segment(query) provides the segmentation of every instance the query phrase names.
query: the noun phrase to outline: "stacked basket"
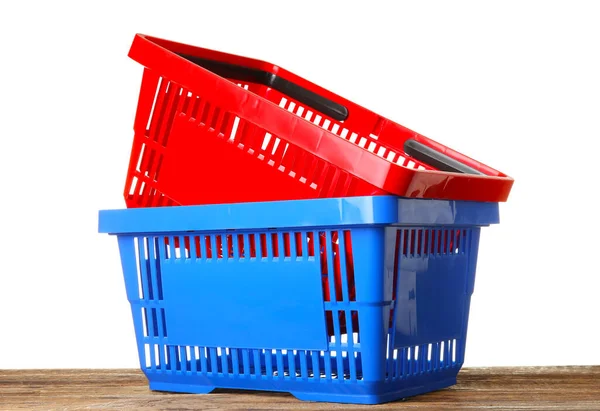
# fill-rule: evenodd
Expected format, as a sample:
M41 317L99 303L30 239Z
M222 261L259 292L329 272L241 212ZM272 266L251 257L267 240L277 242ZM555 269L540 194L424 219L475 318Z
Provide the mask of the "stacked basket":
M131 304L141 366L153 390L206 393L218 387L286 391L302 399L376 404L453 385L463 362L470 298L473 289L480 227L498 222L498 202L506 201L514 180L503 174L378 115L272 64L137 34L129 55L145 67L134 126L135 133L124 195L128 209L100 211L100 232L117 234L128 298Z

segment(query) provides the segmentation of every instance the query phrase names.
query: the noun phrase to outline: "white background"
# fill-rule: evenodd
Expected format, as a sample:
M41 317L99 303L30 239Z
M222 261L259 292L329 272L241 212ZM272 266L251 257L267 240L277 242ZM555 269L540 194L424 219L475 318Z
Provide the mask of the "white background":
M97 233L97 210L124 207L122 195L142 68L126 55L136 32L271 61L379 113L516 178L509 201L501 206L501 224L483 231L475 292L472 302L466 361L469 366L599 364L600 268L598 142L600 138L600 10L595 2L469 1L440 2L324 1L275 1L145 2L2 2L0 6L0 324L0 368L79 367L138 367L138 358L115 238Z

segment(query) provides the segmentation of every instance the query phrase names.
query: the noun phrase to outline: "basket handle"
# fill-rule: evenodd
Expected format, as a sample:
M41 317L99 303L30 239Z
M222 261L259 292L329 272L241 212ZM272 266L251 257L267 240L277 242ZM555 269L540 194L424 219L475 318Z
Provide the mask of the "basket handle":
M407 139L404 144L404 152L415 159L433 167L440 171L479 175L485 176L485 174L463 163L417 141L412 139Z
M348 110L346 107L296 84L277 75L266 71L199 57L180 53L176 53L181 57L210 71L223 77L240 81L246 81L263 85L276 90L338 121L343 121L347 119L348 115Z

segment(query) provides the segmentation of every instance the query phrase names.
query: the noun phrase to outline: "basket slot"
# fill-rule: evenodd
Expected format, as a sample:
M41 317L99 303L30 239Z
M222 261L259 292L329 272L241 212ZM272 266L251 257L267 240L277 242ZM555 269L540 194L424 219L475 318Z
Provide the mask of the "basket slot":
M139 207L160 206L169 206L175 203L169 198L165 197L163 193L156 189L156 184L162 164L163 154L174 119L177 113L189 106L191 98L190 93L174 83L159 77L156 83L156 90L147 122L147 130L137 131L132 151L125 193L126 201Z
M148 121L149 125L147 132L147 134L152 141L158 142L159 138L158 134L165 112L165 106L166 108L165 100L168 100L169 95L167 94L169 82L161 77L159 82L157 86L157 95L155 99L151 114Z
M144 82L151 82L152 80L156 80L156 88L154 92L154 97L152 101L146 122L145 129L146 133L150 128L152 122L154 118L154 112L160 95L161 99L162 97L160 90L162 89L163 77L157 76L155 77L152 72L145 71L143 79ZM148 88L145 88L142 84L142 88L140 92L140 108L138 109L138 113L141 113L142 109L141 109L146 101L142 101L143 96L144 92L148 92Z
M299 102L294 100L289 96L271 92L268 97L273 102L290 112L312 123L380 156L391 162L395 159L402 159L397 164L410 168L425 169L432 169L434 168L415 159L411 159L406 153L402 151L402 156L398 155L397 153L377 142L378 136L370 132L367 136L358 135L360 133L352 132L340 122L335 121L335 119L326 117L324 113L315 112L306 108ZM302 156L317 158L306 154L305 150L296 150L292 157L296 158L300 157L299 162L303 162ZM339 195L343 195L350 192L342 189ZM352 180L348 182L349 186L355 178L352 176ZM308 171L301 174L304 175L308 174ZM307 164L311 161L303 161Z
M244 378L250 378L261 377L274 380L306 379L319 380L335 380L340 379L356 381L362 380L361 353L343 350L319 351L274 349L240 349L224 347L210 347L145 343L143 355L145 368L151 371L159 370L170 373L184 372L219 377L234 376Z
M417 158L412 157L405 151L396 149L389 147L378 141L379 137L371 132L357 132L351 131L346 127L353 127L349 124L338 122L334 119L325 117L325 113L317 113L310 110L306 110L299 101L294 101L290 96L276 95L272 93L269 98L281 107L330 132L393 163L406 167L424 170L431 170L436 168Z
M180 99L180 95L181 87L172 82L169 81L167 91L167 99L164 111L158 128L158 132L155 136L155 141L159 142L163 147L166 146L173 121L177 111L177 106Z

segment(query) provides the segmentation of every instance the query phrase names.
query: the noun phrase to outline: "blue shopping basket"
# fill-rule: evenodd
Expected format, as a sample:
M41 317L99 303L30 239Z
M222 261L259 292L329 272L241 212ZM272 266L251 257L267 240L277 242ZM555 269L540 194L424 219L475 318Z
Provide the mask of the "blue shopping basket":
M127 295L131 305L140 363L152 390L206 394L216 388L286 391L303 400L376 404L452 386L463 363L470 301L474 283L480 227L498 222L498 204L375 196L364 197L100 211L98 231L117 235Z

